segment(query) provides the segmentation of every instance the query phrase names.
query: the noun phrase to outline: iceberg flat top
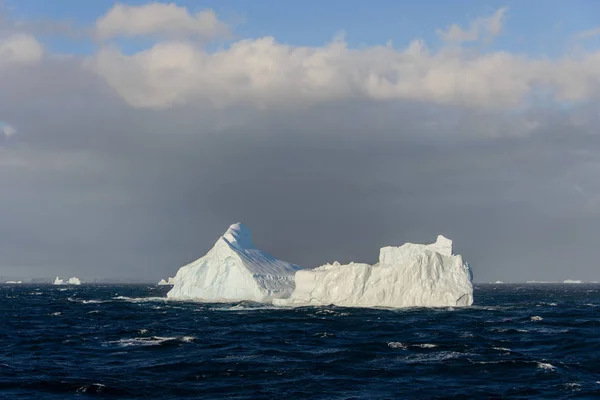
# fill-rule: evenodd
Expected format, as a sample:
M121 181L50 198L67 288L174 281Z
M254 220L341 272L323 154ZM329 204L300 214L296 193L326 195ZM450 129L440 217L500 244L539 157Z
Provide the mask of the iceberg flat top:
M452 255L452 241L440 235L435 243L427 245L408 243L398 247L385 247L380 250L379 263L373 265L354 263L343 265L337 263L324 265L313 270L302 270L297 272L295 280L296 287L290 298L273 300L275 304L292 306L301 305L327 305L332 304L342 306L367 307L419 307L464 306L471 305L473 300L472 274L469 265L463 262L461 255Z

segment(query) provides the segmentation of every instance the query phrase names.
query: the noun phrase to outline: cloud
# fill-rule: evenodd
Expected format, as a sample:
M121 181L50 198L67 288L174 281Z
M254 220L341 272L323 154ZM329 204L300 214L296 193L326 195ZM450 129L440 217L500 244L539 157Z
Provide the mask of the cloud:
M445 30L438 30L437 34L445 41L454 43L475 42L485 37L489 39L495 37L501 32L504 18L507 10L506 8L500 8L492 15L488 17L481 17L477 18L471 22L469 28L465 30L456 24L453 24Z
M412 101L490 109L526 107L533 98L542 96L544 101L557 102L561 101L580 102L591 100L598 95L600 78L600 51L576 58L567 56L557 60L534 59L503 52L482 53L460 48L444 48L436 52L430 51L422 41L413 41L405 50L386 46L375 46L359 50L351 49L340 39L321 47L297 47L279 43L272 37L236 41L228 49L210 53L191 41L165 41L132 55L127 55L112 47L104 47L86 61L85 66L96 72L132 107L161 109L187 104L206 103L222 106L241 103L269 106L355 99L378 101Z
M14 64L30 64L35 63L41 60L44 51L42 46L35 37L27 34L16 34L2 38L0 36L0 66Z
M585 39L593 37L600 35L600 27L596 27L598 28L591 29L577 34L574 36L579 39Z
M599 279L593 249L600 234L600 188L597 177L600 163L598 51L546 60L497 51L479 52L452 45L434 52L418 40L402 48L381 46L353 49L340 39L315 47L290 46L269 37L236 41L221 51L209 51L196 40L168 38L129 56L108 45L86 58L48 53L26 68L3 68L0 74L0 110L2 118L19 128L19 134L0 148L0 187L5 188L0 207L0 272L13 265L21 276L52 277L58 274L83 277L133 278L154 281L173 274L179 266L202 255L231 222L243 221L253 228L256 244L278 257L309 267L332 260L376 262L379 246L434 240L438 233L452 237L456 248L474 267L477 280L565 280L565 264L576 279ZM557 101L565 101L569 107L555 107ZM572 189L577 183L586 195Z
M16 129L11 126L7 124L1 124L0 122L0 128L2 128L2 131L6 138L13 136L17 132Z
M229 35L229 27L219 20L213 10L205 10L192 14L184 7L178 6L174 3L162 3L154 2L139 6L130 6L122 4L117 4L96 21L95 33L97 38L104 40L116 37L131 37L153 35L164 35L174 37L184 37L195 36L203 38L210 38Z

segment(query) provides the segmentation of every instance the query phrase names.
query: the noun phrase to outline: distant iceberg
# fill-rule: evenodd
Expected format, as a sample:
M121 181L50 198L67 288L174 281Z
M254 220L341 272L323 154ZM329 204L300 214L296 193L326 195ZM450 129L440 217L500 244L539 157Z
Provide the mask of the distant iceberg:
M379 263L372 265L357 263L342 265L338 263L324 265L312 270L299 270L295 276L295 289L290 298L273 300L274 304L289 306L318 305L333 305L359 307L421 307L468 306L473 303L472 271L469 265L463 261L461 255L452 255L452 241L440 235L435 243L428 245L407 243L399 247L385 247L380 250Z
M7 284L22 284L22 281L16 281L10 280L5 282Z
M81 282L79 278L75 277L70 278L66 281L57 277L56 277L53 283L55 285L81 285Z
M163 286L168 285L174 285L174 279L173 277L169 277L166 281L163 279L160 280L157 285Z
M206 255L191 263L180 268L174 279L174 287L168 292L167 297L181 299L195 299L213 301L232 301L247 300L259 302L268 302L273 298L289 296L294 288L294 274L301 268L291 263L279 260L255 247L252 241L250 230L244 224L238 223L230 226L226 233L218 239L213 247Z
M584 283L580 280L576 280L566 279L568 280L564 280L563 283L568 284L579 284Z

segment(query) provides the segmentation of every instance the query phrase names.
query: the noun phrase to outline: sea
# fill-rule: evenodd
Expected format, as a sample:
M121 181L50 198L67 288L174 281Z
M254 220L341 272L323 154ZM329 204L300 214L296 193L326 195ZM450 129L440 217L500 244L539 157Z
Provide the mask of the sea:
M333 306L292 308L281 308L249 302L213 303L170 301L165 298L169 287L148 285L92 285L70 286L0 285L0 399L438 399L600 399L600 285L586 284L477 284L474 291L474 305L470 307L387 309L346 308Z

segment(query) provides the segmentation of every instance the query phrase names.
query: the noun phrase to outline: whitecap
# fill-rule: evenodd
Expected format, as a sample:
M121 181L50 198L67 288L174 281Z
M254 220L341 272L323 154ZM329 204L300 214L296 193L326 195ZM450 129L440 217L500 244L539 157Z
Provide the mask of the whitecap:
M395 349L399 349L406 350L408 346L400 342L389 342L387 343L388 347Z
M565 387L570 389L574 391L579 391L581 386L581 384L574 382L570 383L565 384Z
M149 337L141 337L122 339L115 341L108 342L111 344L116 344L122 347L139 346L151 346L160 345L163 343L171 341L175 341L187 343L192 342L197 339L193 336L186 336L166 337L153 336Z
M474 354L467 353L463 353L451 351L444 351L440 352L421 353L410 356L408 356L404 362L411 363L428 362L432 361L436 362L446 360L455 359L466 356L473 356Z
M533 321L539 321L543 320L543 318L539 316L532 316L530 319Z
M438 346L435 344L431 344L425 343L427 344L418 344L414 345L417 347L424 348L434 348Z
M552 371L556 370L556 367L549 363L537 362L537 367L544 370Z
M61 314L61 312L55 312L48 315L52 316L60 316Z
M85 385L77 389L76 393L85 393L89 391L97 392L101 392L106 387L104 384L98 383L94 383L89 385Z
M156 301L165 302L169 300L169 299L165 297L149 297L133 298L125 296L118 296L111 298L114 300L121 300L134 303L147 302L158 302Z
M511 352L511 349L502 347L493 347L494 350L502 351L507 352Z

